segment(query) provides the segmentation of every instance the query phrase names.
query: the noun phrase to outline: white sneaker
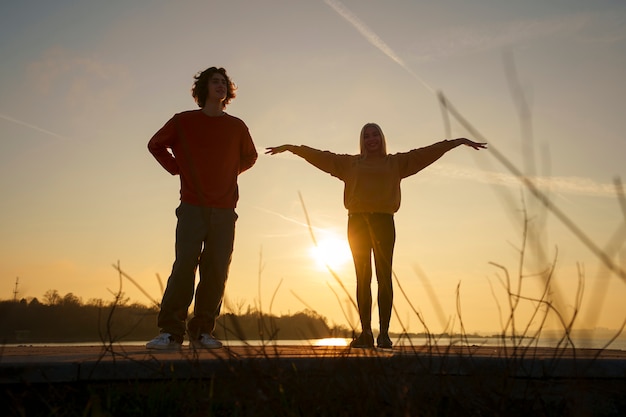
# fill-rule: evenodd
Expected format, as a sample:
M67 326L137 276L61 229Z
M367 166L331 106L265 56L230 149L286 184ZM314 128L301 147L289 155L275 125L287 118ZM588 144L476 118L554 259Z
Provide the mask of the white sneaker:
M217 349L223 347L222 343L211 335L207 333L202 333L199 339L190 341L190 347L196 348Z
M166 350L173 350L180 349L182 344L174 339L169 333L162 333L147 343L146 346L147 349Z

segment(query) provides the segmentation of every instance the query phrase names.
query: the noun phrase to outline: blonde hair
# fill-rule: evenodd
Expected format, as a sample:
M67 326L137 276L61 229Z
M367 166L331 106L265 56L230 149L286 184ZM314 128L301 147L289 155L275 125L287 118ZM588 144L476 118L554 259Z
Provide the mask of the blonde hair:
M367 156L367 151L364 142L364 136L365 130L369 127L373 127L377 129L381 138L381 151L383 155L387 156L387 151L386 140L383 132L379 125L375 123L367 123L361 128L360 139L360 156Z

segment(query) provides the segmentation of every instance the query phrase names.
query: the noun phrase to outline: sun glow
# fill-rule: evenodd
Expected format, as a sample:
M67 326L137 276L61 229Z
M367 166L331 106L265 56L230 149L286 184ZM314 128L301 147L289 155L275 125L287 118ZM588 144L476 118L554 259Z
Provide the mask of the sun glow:
M317 242L317 246L311 247L310 252L311 257L316 261L317 266L325 269L328 265L332 270L343 266L352 259L350 249L347 241L336 236L329 236Z

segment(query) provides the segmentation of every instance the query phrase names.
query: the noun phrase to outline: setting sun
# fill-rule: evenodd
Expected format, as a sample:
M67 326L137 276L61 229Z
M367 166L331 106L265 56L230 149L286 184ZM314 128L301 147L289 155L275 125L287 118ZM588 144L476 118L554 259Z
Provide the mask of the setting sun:
M336 236L329 236L318 241L316 246L311 247L310 252L311 257L316 261L317 266L325 269L328 265L332 270L343 266L352 260L349 245L347 241Z

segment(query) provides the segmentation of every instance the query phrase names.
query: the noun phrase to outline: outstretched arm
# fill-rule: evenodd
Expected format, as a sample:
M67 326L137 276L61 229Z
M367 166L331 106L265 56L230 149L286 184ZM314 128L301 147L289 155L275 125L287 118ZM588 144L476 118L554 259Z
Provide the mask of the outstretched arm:
M274 155L275 154L281 153L287 151L291 151L289 152L295 153L294 150L299 147L297 146L292 145L288 144L284 144L286 145L282 145L273 147L267 147L265 153L266 154Z
M481 143L472 141L466 138L459 138L449 141L452 142L457 146L461 145L465 145L471 147L476 150L482 149L486 149L487 147L487 143Z
M449 151L461 145L469 146L477 150L483 149L487 147L487 143L480 143L472 141L466 138L455 138L457 139L444 140L422 148L415 149L409 152L396 154L400 159L400 174L402 179L418 172L430 165L436 161Z
M352 156L348 155L340 155L327 151L323 151L303 145L296 145L287 144L273 147L267 147L265 153L272 155L284 152L289 151L295 155L300 157L319 169L332 175L340 179L344 177L344 171Z

